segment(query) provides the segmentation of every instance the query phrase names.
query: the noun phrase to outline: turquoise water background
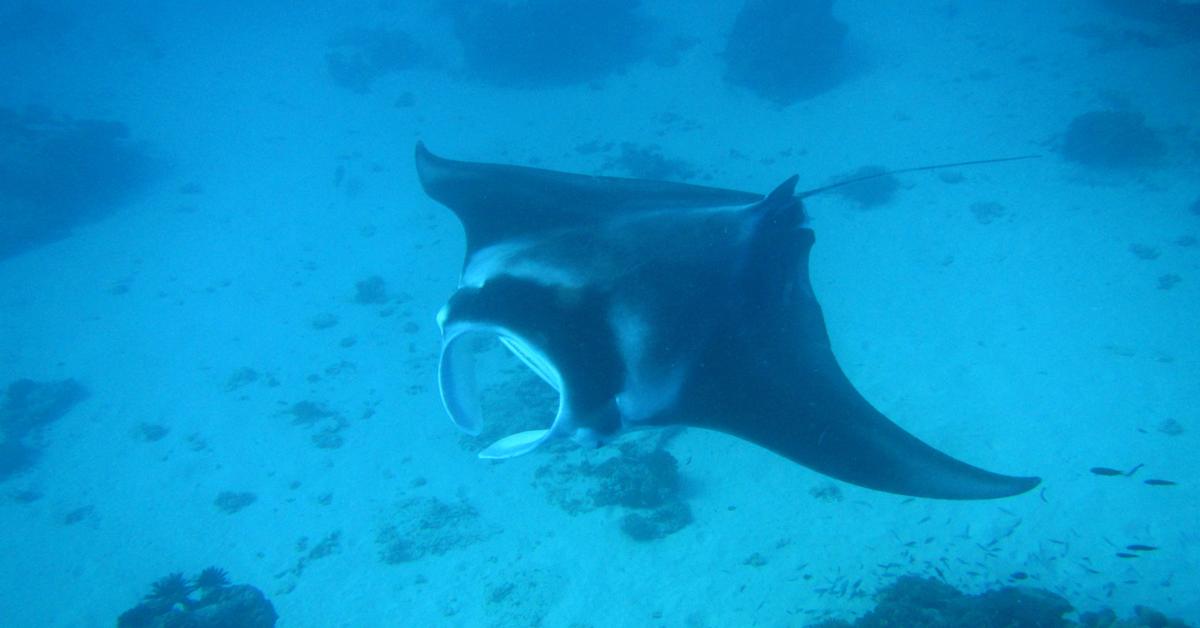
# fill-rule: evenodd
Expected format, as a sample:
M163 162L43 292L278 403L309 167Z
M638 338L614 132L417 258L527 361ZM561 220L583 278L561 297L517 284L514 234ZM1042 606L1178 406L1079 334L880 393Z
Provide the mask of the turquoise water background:
M873 593L904 574L934 577L970 593L1019 584L1061 594L1080 612L1145 605L1200 623L1200 508L1196 493L1200 395L1200 7L1181 1L840 0L801 19L764 1L765 19L749 24L741 2L526 2L166 3L111 0L103 3L0 1L0 383L8 392L0 464L0 620L6 626L110 626L164 575L217 565L268 595L284 626L580 625L799 626L829 618L854 619L874 606ZM993 471L1044 478L1037 492L985 503L915 500L840 484L744 442L700 430L639 433L598 451L560 445L500 463L476 459L488 440L466 438L448 421L437 394L438 310L457 285L464 245L461 225L420 190L411 157L418 139L448 157L598 174L662 178L764 193L797 172L804 190L860 170L1040 153L1036 160L899 175L884 185L806 200L816 238L811 274L840 363L864 395L898 423L940 449ZM499 425L540 424L552 397L511 358L493 350L484 403ZM21 415L12 382L73 382L60 413ZM645 539L630 531L630 517L668 522Z

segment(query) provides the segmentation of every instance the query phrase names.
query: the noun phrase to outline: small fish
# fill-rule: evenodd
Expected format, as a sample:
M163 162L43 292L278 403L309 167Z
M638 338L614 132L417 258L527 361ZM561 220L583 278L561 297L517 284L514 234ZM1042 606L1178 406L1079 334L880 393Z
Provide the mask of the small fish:
M1136 558L1139 556L1135 553L1121 552L1117 552L1116 555L1121 558Z
M1170 480L1160 479L1148 479L1144 481L1145 484L1153 486L1174 486L1178 483Z
M1105 476L1114 476L1123 475L1124 473L1116 469L1105 467L1094 467L1090 469L1091 473L1098 475Z
M1126 549L1139 552L1154 551L1159 549L1155 546L1140 544L1130 544L1132 545L1127 545Z
M1022 571L1018 571L1011 574L1009 577L1015 580L1024 580L1028 578L1028 574Z

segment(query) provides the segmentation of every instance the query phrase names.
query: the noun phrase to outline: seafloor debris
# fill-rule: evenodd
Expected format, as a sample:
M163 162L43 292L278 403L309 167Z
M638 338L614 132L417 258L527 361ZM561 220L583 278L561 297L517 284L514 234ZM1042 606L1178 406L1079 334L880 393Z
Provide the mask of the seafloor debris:
M1161 255L1161 251L1156 247L1141 243L1134 243L1129 246L1130 252L1140 259L1149 261L1157 259Z
M743 6L728 37L723 55L726 65L725 80L734 85L747 88L766 99L782 105L813 97L834 87L846 77L845 46L846 26L832 15L833 0L749 0Z
M225 570L211 566L203 571L194 579L188 580L179 572L167 575L152 584L151 592L144 597L142 602L121 614L117 621L118 628L159 628L176 627L199 628L269 628L274 626L278 617L271 603L259 589L249 585L231 585Z
M0 406L0 482L27 468L35 461L40 450L46 444L40 436L45 427L62 417L87 396L87 390L74 379L40 383L26 378L9 383L3 402Z
M685 160L665 157L658 145L640 145L624 141L620 146L620 156L608 158L600 168L605 171L614 170L624 175L636 178L659 180L686 181L693 179L699 174L695 166Z
M31 107L21 111L0 107L0 207L4 207L4 218L0 223L0 259L68 235L75 225L99 219L146 187L160 171L144 147L130 140L127 128L119 122L100 120L78 120L54 114L44 108Z
M903 576L878 592L876 608L852 623L840 620L829 620L810 625L810 628L879 628L903 626L907 628L954 628L968 626L975 628L1066 628L1081 626L1089 628L1129 628L1140 627L1187 628L1187 624L1146 607L1135 607L1135 617L1121 621L1111 609L1081 613L1079 623L1062 618L1074 608L1065 598L1044 589L1023 586L994 589L975 595L967 595L941 580L911 576Z
M324 402L305 400L294 403L281 413L292 415L292 424L311 428L313 432L310 438L315 446L322 449L339 449L344 443L344 437L341 432L351 424L342 414L328 407ZM348 363L326 369L328 374L335 374L342 368L353 368L352 364Z
M982 224L990 224L1004 217L1007 213L1007 209L1002 204L989 201L972 203L970 210L978 223Z
M890 202L901 187L899 181L895 176L888 174L884 167L876 165L869 165L833 178L830 183L837 183L862 178L863 180L841 186L832 190L833 193L857 204L860 209L871 209L883 206Z
M645 513L636 511L628 513L621 519L621 530L634 541L652 541L661 539L681 530L694 521L692 511L685 501L672 501L661 507L649 511Z
M374 305L385 304L388 300L388 294L385 280L376 274L371 276L359 281L355 285L355 302L359 304L370 305Z
M683 484L676 459L658 443L629 441L617 448L619 454L598 464L585 460L578 464L565 464L563 455L556 456L556 461L538 468L536 480L546 491L551 501L573 515L604 507L617 506L627 511L620 519L620 529L633 540L649 541L663 538L681 530L693 521L692 511L683 497Z
M451 0L441 4L449 10L455 34L461 46L467 73L489 83L507 86L536 88L545 86L576 84L599 80L625 69L648 55L652 26L634 0L577 0L570 2L547 0L500 1L496 0Z
M314 562L335 554L341 551L341 530L336 530L327 534L315 544L310 546L310 539L306 536L299 538L295 545L296 552L301 553L294 566L275 574L276 580L288 577L284 584L277 590L277 594L285 594L294 590L297 584L297 580L304 572L308 566Z
M316 330L322 330L331 328L337 325L340 319L334 314L330 312L324 312L313 317L310 321L310 326Z
M1169 418L1160 422L1157 427L1157 431L1158 431L1169 436L1177 436L1183 434L1185 430L1182 424L1177 419Z
M228 514L233 514L247 507L257 501L257 497L254 493L248 492L222 491L214 501L214 505L220 510Z
M1143 168L1158 165L1166 154L1166 147L1155 131L1146 126L1142 114L1130 111L1094 111L1081 114L1072 120L1062 140L1061 151L1064 158L1086 166L1115 169Z
M358 28L345 31L330 42L331 49L326 56L327 69L334 83L355 93L367 94L376 81L389 75L420 66L426 62L426 55L411 36L405 32L378 28Z
M455 549L465 547L482 541L496 534L499 530L482 522L475 508L464 502L448 503L432 497L408 499L398 504L394 515L389 516L376 537L381 562L389 564L398 564L418 560L428 555L440 556Z
M1157 280L1157 288L1161 290L1167 290L1171 289L1181 282L1182 280L1181 276L1175 273L1165 273L1167 274L1160 275Z

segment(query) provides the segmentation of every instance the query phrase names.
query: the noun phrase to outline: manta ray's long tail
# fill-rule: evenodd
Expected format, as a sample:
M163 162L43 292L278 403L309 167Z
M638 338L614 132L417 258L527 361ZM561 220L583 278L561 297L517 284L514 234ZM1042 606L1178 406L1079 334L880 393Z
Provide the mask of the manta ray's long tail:
M797 193L795 198L804 199L834 189L872 179L898 174L939 169L970 166L1040 158L1041 155L1032 154L1020 156L965 161L905 168L873 173L838 181L827 185Z

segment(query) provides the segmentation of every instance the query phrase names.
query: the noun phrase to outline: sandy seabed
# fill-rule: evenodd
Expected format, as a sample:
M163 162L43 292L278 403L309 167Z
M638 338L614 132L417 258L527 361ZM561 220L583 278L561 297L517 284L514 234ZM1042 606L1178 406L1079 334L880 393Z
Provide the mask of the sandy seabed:
M736 4L701 15L667 0L644 3L666 37L687 35L693 43L668 65L648 60L589 84L538 89L488 87L446 63L388 74L361 95L331 82L324 57L335 33L382 21L452 50L449 27L417 9L238 10L231 15L145 17L101 10L71 27L79 37L13 66L5 104L48 103L74 115L122 120L170 165L162 183L104 220L78 227L68 237L0 262L0 373L4 381L78 379L91 395L41 435L47 443L34 467L0 485L0 604L10 626L108 626L162 575L218 565L269 595L284 626L497 625L798 625L870 609L871 593L903 573L936 576L969 592L1020 582L1061 593L1081 610L1142 604L1200 622L1197 471L1200 384L1200 247L1179 244L1199 233L1196 119L1200 42L1170 38L1154 47L1122 33L1165 30L1109 11L1099 2L836 3L857 68L831 91L785 107L723 83L720 52ZM797 172L805 189L865 165L902 166L1035 153L1042 159L958 170L963 177L905 174L892 201L868 211L835 194L808 200L814 230L813 279L840 362L862 393L895 421L942 450L990 470L1043 476L1043 489L988 503L917 500L840 485L740 440L694 429L673 436L663 447L678 462L678 496L691 512L691 523L657 541L633 541L621 528L629 507L587 504L597 478L581 472L622 454L619 445L592 452L562 446L501 463L482 461L446 418L435 389L439 338L433 316L456 285L464 240L455 218L420 192L410 157L418 138L448 157L620 175L620 143L648 146L695 169L693 182L764 192ZM1155 168L1101 171L1062 159L1056 144L1076 115L1116 107L1138 110L1167 143L1167 158ZM387 282L385 303L356 303L355 284L373 275ZM222 492L254 494L253 502L231 513L214 504ZM495 395L526 390L506 366L495 375ZM1132 469L1133 477L1095 476L1092 466ZM1117 556L1131 543L1158 547L1133 559ZM652 433L630 436L629 450L655 443ZM146 425L167 428L159 440L146 439ZM1148 478L1172 479L1177 487L1147 486Z

